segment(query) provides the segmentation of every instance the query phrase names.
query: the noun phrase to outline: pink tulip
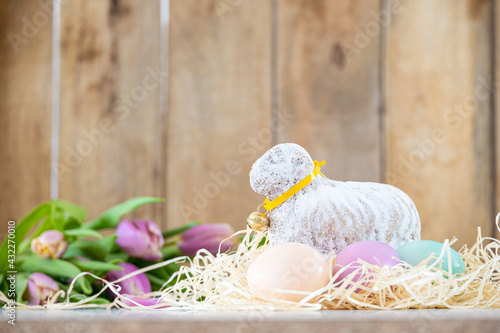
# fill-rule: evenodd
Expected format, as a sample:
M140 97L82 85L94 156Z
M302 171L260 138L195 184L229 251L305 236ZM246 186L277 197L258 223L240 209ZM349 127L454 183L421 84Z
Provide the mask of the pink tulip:
M116 242L124 252L133 257L154 261L162 260L162 253L160 251L164 244L164 240L160 228L152 221L134 220L133 222L127 221L122 221L118 226L116 230L117 237Z
M152 291L150 281L144 273L140 273L122 281L117 283L121 287L120 294L135 295L149 294ZM118 264L124 270L112 270L107 273L107 280L111 282L123 277L138 270L136 266L130 263L123 262Z
M56 293L60 289L56 282L52 278L47 275L43 273L32 273L29 278L27 287L28 301L28 305L43 305L47 302L48 298Z
M44 258L59 258L63 255L66 250L68 246L68 242L64 240L64 236L63 233L57 230L47 230L38 237L32 240L31 244L31 248L32 252L36 253L39 257Z
M168 305L164 305L158 306L159 305L163 303L164 303L161 298L144 297L138 296L124 295L128 298L123 298L121 299L123 303L124 303L128 306L138 306L137 304L148 307L157 306L156 308L164 308L168 307Z
M215 223L213 224L205 224L194 226L181 234L181 241L178 245L180 251L185 255L192 256L196 255L197 251L201 249L205 249L214 255L218 253L220 245L220 251L224 252L233 246L234 242L231 238L221 243L225 239L229 237L234 233L230 225L226 223Z
M117 283L121 287L120 294L114 296L125 296L120 300L128 306L138 306L135 303L145 306L154 306L163 303L160 298L154 298L140 295L151 293L151 285L149 280L144 273L141 273L132 277ZM118 265L122 267L123 271L109 271L107 275L107 279L112 282L130 273L137 271L138 269L135 265L128 263L119 263ZM168 307L167 305L157 307L160 308Z

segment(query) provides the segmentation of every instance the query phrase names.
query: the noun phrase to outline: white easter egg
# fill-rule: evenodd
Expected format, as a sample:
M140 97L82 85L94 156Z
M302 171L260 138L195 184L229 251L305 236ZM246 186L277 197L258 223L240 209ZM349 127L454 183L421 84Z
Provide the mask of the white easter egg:
M256 296L268 299L281 299L299 302L309 294L327 285L329 281L328 264L326 260L318 251L311 247L300 243L284 243L269 248L255 258L250 265L247 272L247 281L251 290ZM296 291L304 292L297 294L275 290L277 289Z

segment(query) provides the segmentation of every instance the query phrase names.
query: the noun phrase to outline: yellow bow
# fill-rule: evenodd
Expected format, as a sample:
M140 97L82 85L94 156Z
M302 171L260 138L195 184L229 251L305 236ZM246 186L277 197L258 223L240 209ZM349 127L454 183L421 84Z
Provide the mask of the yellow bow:
M301 190L311 182L318 174L323 176L320 171L320 167L326 164L326 161L319 162L314 159L314 164L315 166L313 172L300 181L288 190L282 194L272 201L266 198L262 206L268 211L270 211L278 206L294 195Z

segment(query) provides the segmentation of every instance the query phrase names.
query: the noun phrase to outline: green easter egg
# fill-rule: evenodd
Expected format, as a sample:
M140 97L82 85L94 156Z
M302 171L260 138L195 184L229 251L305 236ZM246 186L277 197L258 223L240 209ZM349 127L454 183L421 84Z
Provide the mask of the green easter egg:
M428 240L420 240L408 243L398 248L397 251L402 261L406 262L413 266L417 265L421 262L426 259L433 253L437 259L440 255L444 244L436 241ZM450 247L452 275L453 274L465 273L465 265L463 260L459 253ZM448 253L446 250L440 259L441 259L441 269L448 272L449 267L448 260ZM436 260L431 260L427 265L433 265ZM440 267L438 263L436 267Z

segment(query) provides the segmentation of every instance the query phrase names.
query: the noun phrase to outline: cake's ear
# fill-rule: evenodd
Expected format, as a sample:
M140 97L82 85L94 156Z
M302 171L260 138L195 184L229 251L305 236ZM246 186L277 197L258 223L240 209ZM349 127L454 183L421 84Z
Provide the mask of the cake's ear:
M268 151L254 163L250 172L250 185L255 192L271 197L282 193L312 172L314 165L312 160L306 150L297 144L289 143L276 145Z

